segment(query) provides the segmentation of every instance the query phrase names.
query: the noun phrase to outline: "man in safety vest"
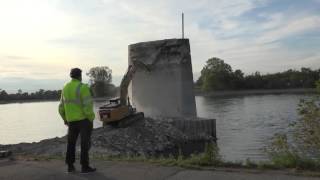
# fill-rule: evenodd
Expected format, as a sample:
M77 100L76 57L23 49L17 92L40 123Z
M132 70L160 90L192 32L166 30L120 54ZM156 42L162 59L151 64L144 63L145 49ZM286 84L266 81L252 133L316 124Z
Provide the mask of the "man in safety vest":
M64 121L64 122L68 127L68 138L66 158L65 162L68 166L68 172L75 172L74 161L75 163L75 151L77 138L80 133L81 139L81 158L80 162L82 166L82 173L87 173L96 171L96 169L89 166L89 155L88 155L90 147L91 134L93 126L93 122L95 115L93 109L93 102L89 87L81 82L82 80L82 71L78 68L73 68L70 73L71 81L66 83L61 93L61 98L59 106L59 113Z

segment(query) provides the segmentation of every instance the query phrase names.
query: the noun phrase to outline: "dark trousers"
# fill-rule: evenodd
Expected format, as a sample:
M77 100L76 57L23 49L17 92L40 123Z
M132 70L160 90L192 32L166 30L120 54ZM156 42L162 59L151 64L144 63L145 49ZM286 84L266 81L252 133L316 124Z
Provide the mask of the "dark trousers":
M91 135L93 126L92 122L86 119L80 121L72 122L68 123L68 140L67 147L66 160L66 164L70 165L74 163L75 161L76 142L79 134L80 134L81 140L81 153L80 162L82 166L88 166L89 164L89 151L91 144Z

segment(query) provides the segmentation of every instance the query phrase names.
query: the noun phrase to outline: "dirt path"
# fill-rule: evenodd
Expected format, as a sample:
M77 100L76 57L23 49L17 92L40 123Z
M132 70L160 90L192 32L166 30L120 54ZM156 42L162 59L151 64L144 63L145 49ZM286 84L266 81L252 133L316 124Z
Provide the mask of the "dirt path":
M253 171L230 169L200 170L193 170L176 167L166 167L142 163L99 161L95 161L94 164L98 171L91 174L80 174L79 171L80 167L77 163L77 172L72 174L66 173L66 167L63 161L59 160L43 161L26 161L18 160L14 161L6 160L0 160L0 180L8 180L6 179L14 180L60 180L77 180L75 179L83 180L87 179L94 180L100 180L104 179L115 180L119 179L124 180L141 180L145 179L160 180L188 180L197 179L210 180L214 179L225 180L257 180L255 179L264 180L307 180L320 179L320 178L289 175L283 171L259 171L255 170Z

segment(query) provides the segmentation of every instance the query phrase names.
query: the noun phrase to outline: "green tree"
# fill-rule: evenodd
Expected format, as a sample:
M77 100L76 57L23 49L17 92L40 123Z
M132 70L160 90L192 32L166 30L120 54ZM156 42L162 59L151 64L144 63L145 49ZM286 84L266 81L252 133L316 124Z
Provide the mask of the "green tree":
M99 97L108 96L112 95L113 89L114 91L114 86L111 84L112 80L112 71L109 67L105 66L100 66L102 67L95 67L91 68L87 74L89 77L90 88L91 88L95 97Z
M204 67L201 72L201 80L202 86L201 88L206 91L215 90L220 90L229 89L230 87L230 81L232 78L232 70L231 66L227 64L222 60L214 57L209 59Z
M258 71L252 74L245 76L241 70L235 70L233 73L231 66L227 64L222 60L218 58L210 58L207 62L201 72L201 75L195 84L196 88L200 88L205 91L220 90L226 90L249 89L277 89L300 88L315 88L315 83L320 77L320 69L316 70L311 70L313 69L303 67L299 70L294 70L290 69L286 71L270 74L261 75Z
M235 89L243 89L245 88L244 83L244 73L240 70L238 69L234 71L232 80L231 85L232 83L232 88Z
M8 95L6 91L5 90L1 90L0 88L0 100L7 100L8 99Z

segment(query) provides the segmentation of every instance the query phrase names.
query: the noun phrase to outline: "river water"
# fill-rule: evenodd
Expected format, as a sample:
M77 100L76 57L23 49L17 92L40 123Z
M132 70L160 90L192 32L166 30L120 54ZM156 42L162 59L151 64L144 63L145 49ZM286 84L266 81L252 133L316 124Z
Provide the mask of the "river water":
M196 96L197 113L199 117L210 118L216 119L217 129L218 144L220 152L225 160L236 161L246 160L248 158L255 161L266 160L267 157L263 150L270 141L270 138L276 133L288 131L288 125L298 118L296 109L300 99L306 98L306 95L288 94L282 95L256 95L238 96L212 97ZM58 102L34 102L30 103L22 103L4 104L0 105L0 144L13 144L23 142L36 142L47 138L60 137L66 134L67 130L57 111ZM93 127L100 127L102 124L96 119Z

